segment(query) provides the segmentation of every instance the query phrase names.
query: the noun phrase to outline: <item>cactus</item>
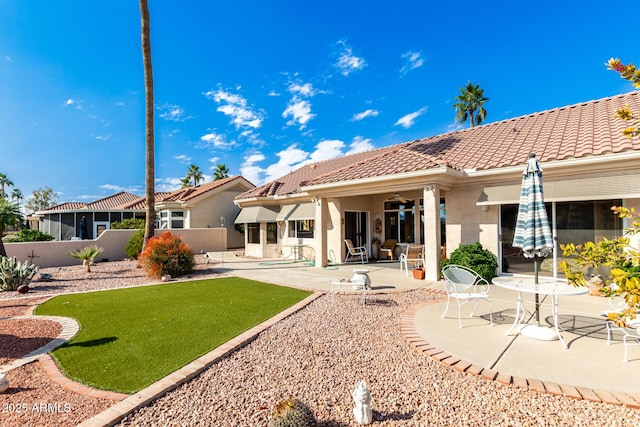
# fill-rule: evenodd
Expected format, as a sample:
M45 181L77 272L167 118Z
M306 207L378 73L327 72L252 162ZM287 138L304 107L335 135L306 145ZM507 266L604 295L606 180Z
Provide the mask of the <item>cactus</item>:
M26 261L22 263L19 262L16 257L11 258L7 257L0 257L0 291L9 291L16 290L22 285L28 285L34 276L38 271L38 267Z
M273 417L270 423L270 427L313 427L317 426L317 422L312 412L304 403L297 399L289 398L278 403L273 411Z

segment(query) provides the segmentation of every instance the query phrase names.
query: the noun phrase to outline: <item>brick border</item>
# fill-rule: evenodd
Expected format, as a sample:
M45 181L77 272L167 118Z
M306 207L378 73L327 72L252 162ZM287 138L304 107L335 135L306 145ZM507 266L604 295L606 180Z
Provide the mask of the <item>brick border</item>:
M449 354L426 341L417 331L415 327L415 317L418 310L437 301L428 301L410 307L403 313L400 323L400 329L408 343L427 356L459 372L474 375L489 381L494 381L501 385L521 388L542 393L546 393L555 396L562 396L579 400L585 400L602 403L620 405L635 409L640 409L640 394L602 391L589 388L562 384L530 378L515 377L508 374L478 366ZM436 294L446 295L444 291L430 291Z

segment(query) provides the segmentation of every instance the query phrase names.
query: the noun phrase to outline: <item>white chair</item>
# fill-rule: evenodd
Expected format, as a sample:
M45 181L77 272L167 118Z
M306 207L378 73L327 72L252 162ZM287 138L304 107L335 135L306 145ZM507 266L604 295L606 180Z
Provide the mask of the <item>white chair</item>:
M488 294L489 288L489 283L474 271L466 267L453 264L445 266L441 271L445 280L445 289L447 293L447 302L442 318L445 317L448 311L450 300L455 299L458 305L458 314L459 328L462 328L461 315L461 306L469 302L473 302L474 306L470 316L472 318L477 307L477 302L481 300L489 302L489 313L491 326L493 326L492 311L492 303Z
M628 362L628 346L635 345L640 345L640 319L635 319L627 322L626 327L619 326L611 320L607 321L607 331L608 335L607 344L610 346L614 330L622 333L622 338L624 346L624 362Z
M628 346L635 345L640 345L640 317L637 317L631 320L626 320L625 325L621 326L611 320L607 320L606 324L607 328L607 345L610 345L613 338L613 332L616 331L622 334L622 340L624 347L624 356L623 361L628 363ZM609 300L609 305L613 308L602 311L602 315L609 319L609 314L620 313L628 307L628 306L624 300L611 298Z
M365 247L355 247L350 239L344 239L345 243L347 247L347 253L345 257L345 263L350 261L359 256L363 265L367 258L367 252Z
M407 277L409 274L409 264L411 264L413 268L417 268L425 265L423 250L423 245L408 245L406 252L401 254L399 259L400 261L400 267L401 273L404 267Z

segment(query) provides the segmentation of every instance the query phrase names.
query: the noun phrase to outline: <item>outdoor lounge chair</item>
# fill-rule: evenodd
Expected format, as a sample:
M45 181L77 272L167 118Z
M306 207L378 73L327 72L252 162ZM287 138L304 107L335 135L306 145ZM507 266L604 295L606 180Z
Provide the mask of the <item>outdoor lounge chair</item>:
M425 265L423 250L423 245L412 244L407 247L407 252L400 255L400 267L401 273L403 269L403 265L407 276L409 275L409 264L411 264L413 268L417 268Z
M364 264L367 259L367 253L366 248L362 246L360 247L355 247L350 239L344 239L345 243L347 247L347 253L345 257L345 263L350 261L357 257L360 257L361 263Z
M380 248L379 255L380 259L382 259L393 260L394 256L394 251L397 246L398 241L395 239L386 239Z
M492 304L488 294L489 288L489 283L475 272L471 269L460 265L451 264L446 266L441 270L445 281L445 289L447 293L447 302L442 318L444 318L447 313L451 299L456 299L458 306L458 314L459 328L462 328L461 315L461 306L471 301L475 304L469 317L473 317L477 306L477 302L481 300L489 302L489 313L491 326L493 326L492 311Z

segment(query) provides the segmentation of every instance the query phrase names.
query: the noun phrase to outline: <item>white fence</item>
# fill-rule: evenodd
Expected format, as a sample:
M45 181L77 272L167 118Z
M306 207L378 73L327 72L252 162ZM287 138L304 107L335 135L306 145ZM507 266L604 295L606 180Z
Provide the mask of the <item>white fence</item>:
M122 260L126 258L125 247L130 237L136 230L105 230L97 239L89 240L82 240L12 243L4 243L8 257L15 257L22 262L26 260L42 268L73 265L82 262L71 257L68 253L94 244L105 249L97 261L107 261ZM193 229L169 230L174 234L182 236L183 240L191 247L194 253L223 251L227 249L227 228L206 228L204 229ZM163 230L156 230L156 235L160 234Z

